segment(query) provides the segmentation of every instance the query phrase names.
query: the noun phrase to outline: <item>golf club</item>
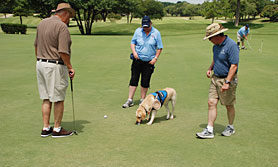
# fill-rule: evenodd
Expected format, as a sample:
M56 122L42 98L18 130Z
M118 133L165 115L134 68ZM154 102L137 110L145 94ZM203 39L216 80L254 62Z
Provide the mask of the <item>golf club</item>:
M72 103L73 117L73 125L74 127L73 132L75 135L79 135L78 134L76 130L76 123L75 119L74 106L73 91L73 82L71 77L70 76L71 90ZM71 72L70 73L71 75Z
M263 47L263 39L261 42L261 47L259 48L259 52L262 53Z
M247 41L248 47L252 50L253 50L248 40Z

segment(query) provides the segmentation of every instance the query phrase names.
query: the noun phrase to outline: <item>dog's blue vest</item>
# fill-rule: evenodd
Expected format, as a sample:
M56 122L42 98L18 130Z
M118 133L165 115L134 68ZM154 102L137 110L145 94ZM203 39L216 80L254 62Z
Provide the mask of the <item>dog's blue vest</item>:
M167 96L167 92L164 90L160 90L162 91L158 91L154 93L151 93L154 97L160 101L161 105L162 106Z

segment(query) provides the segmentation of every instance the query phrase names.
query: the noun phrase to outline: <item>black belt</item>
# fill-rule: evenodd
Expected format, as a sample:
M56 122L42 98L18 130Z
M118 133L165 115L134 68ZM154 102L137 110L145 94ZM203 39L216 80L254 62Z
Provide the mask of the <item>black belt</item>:
M214 75L218 78L226 78L228 76L220 76Z
M43 59L37 58L37 61L48 62L49 63L53 63L57 64L64 65L64 62L63 61L53 60Z

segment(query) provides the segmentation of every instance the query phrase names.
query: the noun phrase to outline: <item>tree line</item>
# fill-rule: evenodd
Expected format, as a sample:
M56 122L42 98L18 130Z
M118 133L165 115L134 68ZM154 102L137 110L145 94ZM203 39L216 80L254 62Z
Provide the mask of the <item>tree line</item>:
M194 16L203 16L208 19L212 19L212 22L214 22L214 19L220 17L224 17L225 19L230 18L236 18L235 25L237 26L239 21L241 20L254 18L259 15L263 17L269 17L272 21L276 21L278 17L278 0L273 1L269 0L213 0L211 1L206 1L202 4L190 4L186 2L179 1L175 4L165 3L165 11L172 16L186 16L190 18Z
M0 13L12 13L16 16L19 16L22 25L22 17L32 15L35 13L38 17L43 18L49 17L51 14L51 10L55 9L60 2L68 2L76 12L75 20L79 29L82 34L90 35L92 31L92 27L93 23L99 20L103 20L104 22L108 19L113 20L121 19L122 17L126 17L127 23L131 23L133 18L141 18L145 15L149 16L153 19L162 19L165 15L178 16L188 16L190 19L195 16L204 16L205 18L212 19L212 23L216 17L232 18L236 17L235 25L237 26L240 19L249 19L259 15L270 18L273 21L277 21L278 15L278 0L273 1L269 0L218 0L206 1L202 4L191 4L184 1L178 1L177 3L161 2L154 0L62 0L0 0Z

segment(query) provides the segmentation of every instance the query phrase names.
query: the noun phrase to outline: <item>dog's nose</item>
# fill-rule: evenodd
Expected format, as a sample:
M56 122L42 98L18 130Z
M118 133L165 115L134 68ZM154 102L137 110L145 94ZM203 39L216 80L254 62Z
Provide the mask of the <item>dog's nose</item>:
M137 122L134 124L139 125L140 125L140 122Z

